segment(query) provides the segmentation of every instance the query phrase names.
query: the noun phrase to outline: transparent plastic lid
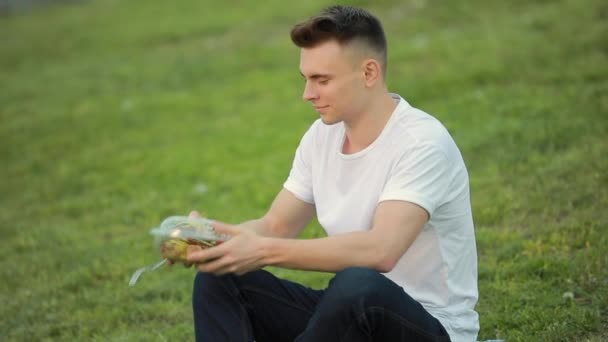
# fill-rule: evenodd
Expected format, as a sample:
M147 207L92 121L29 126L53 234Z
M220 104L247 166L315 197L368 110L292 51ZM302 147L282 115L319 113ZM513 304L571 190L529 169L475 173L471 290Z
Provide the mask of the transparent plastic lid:
M197 244L199 243L223 241L227 240L229 236L218 234L212 226L212 220L205 218L196 218L184 216L172 216L165 219L160 226L150 230L150 233L157 238L157 243L167 239L182 239Z

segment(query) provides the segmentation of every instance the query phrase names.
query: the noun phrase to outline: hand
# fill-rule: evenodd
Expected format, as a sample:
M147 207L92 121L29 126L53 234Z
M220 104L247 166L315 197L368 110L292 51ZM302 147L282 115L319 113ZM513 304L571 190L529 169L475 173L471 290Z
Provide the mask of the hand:
M248 229L242 229L236 226L215 221L212 225L216 231L221 234L226 234L232 236L229 240L213 247L207 248L202 248L198 246L191 246L188 250L188 262L195 264L199 271L219 275L230 273L240 275L264 267L262 249L263 237Z

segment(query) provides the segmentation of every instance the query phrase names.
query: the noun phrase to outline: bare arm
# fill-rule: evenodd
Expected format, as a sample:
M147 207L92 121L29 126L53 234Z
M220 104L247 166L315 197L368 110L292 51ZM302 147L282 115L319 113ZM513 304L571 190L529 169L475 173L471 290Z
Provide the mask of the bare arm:
M354 232L323 238L307 240L292 240L266 239L265 244L267 259L267 264L290 268L334 272L352 266L357 266L373 268L381 272L387 272L391 270L420 233L428 219L428 214L424 209L412 203L401 201L386 201L380 203L377 208L374 219L373 228L369 231Z
M290 238L262 237L253 232L221 224L217 228L233 235L231 240L217 247L192 253L189 257L190 261L199 263L199 270L218 274L229 273L243 273L269 265L295 269L335 272L350 266L359 266L372 268L382 272L390 271L416 238L428 219L428 214L424 209L412 203L401 201L386 201L380 203L376 210L372 230L355 232L323 238L304 240L298 240ZM304 226L304 220L293 220L299 229L286 229L288 220L282 220L277 231L283 233L275 236L291 236ZM280 202L278 208L282 207Z
M238 227L252 230L261 236L281 238L295 238L310 222L315 214L315 206L298 199L289 191L282 189L276 197L267 213L261 218L244 222L238 225Z

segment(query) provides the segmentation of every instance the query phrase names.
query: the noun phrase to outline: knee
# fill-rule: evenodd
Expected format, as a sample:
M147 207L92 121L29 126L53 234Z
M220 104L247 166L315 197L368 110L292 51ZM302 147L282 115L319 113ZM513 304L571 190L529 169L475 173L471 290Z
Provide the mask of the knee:
M198 297L199 298L200 298L206 295L204 293L208 291L209 287L209 280L213 280L208 274L197 272L195 276L193 287L192 296L194 302L196 302Z
M336 278L343 278L359 280L360 279L366 279L373 278L377 276L382 275L379 272L373 269L364 267L348 267L336 273Z
M217 282L217 277L214 276L210 274L199 272L197 272L195 276L193 288L194 292L201 292L208 291L210 287L211 288L213 284Z
M231 276L217 276L209 273L197 272L194 280L192 297L195 302L199 299L211 296L215 296L225 294L229 294L236 291L231 283L232 283Z
M336 273L335 277L332 279L332 283L339 287L358 289L372 288L378 286L384 282L387 278L377 271L369 268L357 267L350 267Z
M336 273L330 284L331 293L334 300L339 301L341 305L364 301L369 298L377 296L383 293L382 287L387 285L388 279L377 271L367 268L351 267Z
M259 284L264 284L268 273L264 271L259 270L239 276L232 274L217 276L209 273L197 272L194 280L193 289L193 300L211 296L216 297L233 296L231 297L239 296L242 287L252 286L256 286Z

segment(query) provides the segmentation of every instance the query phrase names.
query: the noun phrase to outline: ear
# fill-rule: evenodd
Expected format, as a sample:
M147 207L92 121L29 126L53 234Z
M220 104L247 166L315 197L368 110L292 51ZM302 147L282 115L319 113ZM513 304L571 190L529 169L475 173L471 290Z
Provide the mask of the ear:
M367 87L372 87L379 82L381 82L382 74L380 63L375 59L368 59L363 62L363 69L365 78L365 82Z

